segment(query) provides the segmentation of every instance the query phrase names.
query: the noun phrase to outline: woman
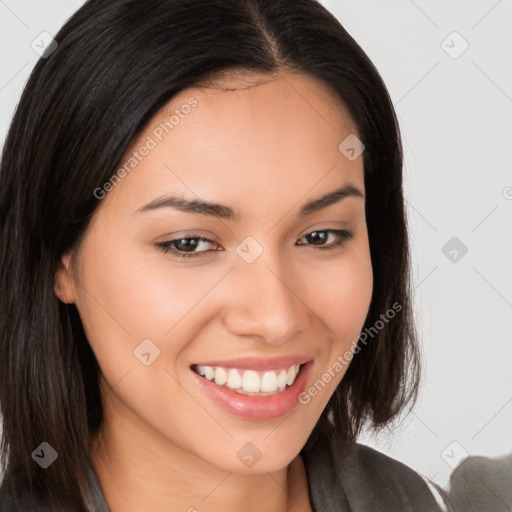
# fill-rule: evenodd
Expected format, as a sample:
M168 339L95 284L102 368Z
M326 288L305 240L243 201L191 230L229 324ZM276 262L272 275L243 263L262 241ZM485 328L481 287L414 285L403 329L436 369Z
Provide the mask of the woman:
M55 37L58 45L36 65L22 97L4 147L0 174L1 264L1 408L4 422L2 510L222 511L441 510L427 483L409 468L355 441L362 428L387 426L416 398L419 375L418 351L410 305L408 244L402 192L402 157L398 125L387 90L371 62L333 16L314 0L283 1L267 0L88 0Z

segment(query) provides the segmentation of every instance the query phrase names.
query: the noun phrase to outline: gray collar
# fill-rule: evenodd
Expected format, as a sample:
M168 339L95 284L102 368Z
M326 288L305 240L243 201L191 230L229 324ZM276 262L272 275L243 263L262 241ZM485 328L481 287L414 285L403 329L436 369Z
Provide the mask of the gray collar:
M110 512L102 491L95 471L92 464L93 463L89 463L89 492L86 497L86 504L88 512Z

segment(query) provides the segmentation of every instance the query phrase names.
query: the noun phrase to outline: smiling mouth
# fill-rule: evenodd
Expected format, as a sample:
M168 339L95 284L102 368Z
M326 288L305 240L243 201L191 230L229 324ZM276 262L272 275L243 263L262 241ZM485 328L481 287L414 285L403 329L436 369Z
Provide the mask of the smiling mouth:
M243 395L256 396L267 396L280 393L292 385L304 365L295 364L284 368L266 371L257 371L246 369L228 368L216 366L192 365L191 369L199 375L218 386L229 389Z

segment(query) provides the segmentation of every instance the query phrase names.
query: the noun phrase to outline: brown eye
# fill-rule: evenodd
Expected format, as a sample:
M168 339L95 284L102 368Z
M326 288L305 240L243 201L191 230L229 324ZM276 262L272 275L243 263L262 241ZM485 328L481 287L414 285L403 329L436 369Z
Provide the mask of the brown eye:
M354 236L353 232L345 230L337 230L329 229L327 230L316 230L302 237L300 240L306 239L308 245L314 245L324 249L341 246L348 240ZM302 241L299 245L306 245ZM332 243L325 243L330 241Z
M209 245L207 244L214 244L213 241L203 237L191 236L189 237L184 237L158 243L156 246L165 253L171 253L178 257L193 257L198 256L211 251L205 250L196 250L199 249L203 249Z

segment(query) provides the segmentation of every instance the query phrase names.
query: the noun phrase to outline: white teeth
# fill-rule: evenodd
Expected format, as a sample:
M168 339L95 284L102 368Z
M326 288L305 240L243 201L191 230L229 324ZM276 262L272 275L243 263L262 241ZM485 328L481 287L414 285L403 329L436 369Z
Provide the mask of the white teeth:
M294 382L299 371L301 365L293 365L286 369L275 370L260 372L249 370L240 370L231 368L215 367L198 365L193 368L200 375L220 386L224 386L243 394L272 394L283 391L287 385L291 386Z
M277 385L278 387L281 391L285 389L286 385L287 377L287 373L285 370L281 370L277 379Z
M226 383L228 379L227 372L222 368L221 367L217 367L215 371L215 383L218 385L222 385Z
M237 389L242 387L242 378L240 374L237 370L233 369L230 369L227 383L227 387L231 389Z
M261 392L260 382L260 378L257 372L250 370L244 371L243 380L243 390L246 392Z
M292 385L298 372L298 368L294 365L289 368L287 374L287 379L286 381L287 385Z
M261 379L261 392L272 392L277 390L277 377L275 371L266 371Z
M215 374L215 372L213 368L205 365L204 370L205 371L204 375L208 380L212 380L214 378Z

